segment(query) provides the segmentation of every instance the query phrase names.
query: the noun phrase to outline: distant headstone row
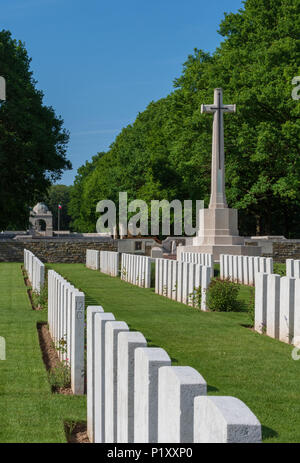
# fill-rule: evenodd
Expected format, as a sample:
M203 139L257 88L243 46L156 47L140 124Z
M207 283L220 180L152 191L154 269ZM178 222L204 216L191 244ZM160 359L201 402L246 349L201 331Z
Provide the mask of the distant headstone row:
M107 274L111 276L117 277L119 274L119 253L117 252L105 251L100 251L100 271Z
M24 267L27 273L32 286L33 291L40 293L44 285L45 277L45 267L43 263L30 251L24 248Z
M190 262L195 264L199 264L203 266L210 267L211 269L211 276L213 279L214 273L214 265L213 254L202 253L190 252L182 252L180 255L180 259L181 261Z
M300 260L287 259L286 262L286 276L292 278L300 278Z
M149 257L145 256L141 256L132 254L124 254L123 252L121 260L121 279L127 282L146 288L151 288L151 263L155 261Z
M246 285L254 286L255 282L255 274L258 272L264 272L269 274L273 273L273 258L258 257L248 256L241 256L220 254L220 279L229 279L233 282Z
M131 332L125 322L116 321L113 313L104 313L102 307L87 307L87 412L88 434L91 442L102 443L176 443L211 442L220 443L251 442L261 442L261 424L246 405L236 398L207 396L207 384L203 377L191 367L171 366L171 359L163 349L147 347L146 339L141 332Z
M85 312L85 295L68 282L60 275L53 270L48 270L48 321L50 333L61 361L65 362L70 367L71 375L71 387L74 394L84 394L84 378L85 374L84 361L84 346Z
M275 274L270 275L265 273L257 273L255 284L255 330L260 333L265 333L269 336L287 343L296 345L300 345L300 279L297 278L281 277Z
M99 270L100 268L100 251L87 249L86 252L86 267L95 270Z
M206 291L210 283L211 275L211 268L192 263L167 259L156 259L155 274L155 291L156 293L190 306L196 306L200 302L202 310L206 311Z

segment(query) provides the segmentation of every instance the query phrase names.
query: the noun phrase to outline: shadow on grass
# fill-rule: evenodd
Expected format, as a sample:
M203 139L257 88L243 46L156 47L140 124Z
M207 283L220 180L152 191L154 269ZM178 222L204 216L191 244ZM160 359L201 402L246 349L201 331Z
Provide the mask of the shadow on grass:
M99 302L95 299L94 298L89 296L86 293L85 295L85 302L87 307L90 306L99 306Z
M219 389L213 386L209 385L207 385L207 390L208 394L210 392L218 392L219 390Z
M270 438L277 437L278 437L278 433L274 430L266 426L262 425L262 436L263 440Z

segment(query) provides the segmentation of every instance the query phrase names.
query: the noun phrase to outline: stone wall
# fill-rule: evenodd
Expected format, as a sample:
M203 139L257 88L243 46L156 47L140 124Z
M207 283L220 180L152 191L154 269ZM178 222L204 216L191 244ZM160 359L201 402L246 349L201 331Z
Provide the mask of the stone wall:
M273 244L273 256L275 261L285 263L286 259L292 259L296 260L300 259L300 240L285 240L287 241L275 242Z
M111 251L117 251L116 241L111 240L63 239L49 239L0 240L0 262L23 262L23 253L24 247L32 252L44 263L85 263L86 257L86 249L104 250Z

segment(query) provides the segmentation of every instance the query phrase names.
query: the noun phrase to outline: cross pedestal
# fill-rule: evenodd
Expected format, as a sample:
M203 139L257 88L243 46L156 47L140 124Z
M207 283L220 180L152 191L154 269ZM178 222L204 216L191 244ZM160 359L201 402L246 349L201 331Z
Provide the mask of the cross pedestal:
M214 90L214 104L210 105L202 105L201 110L202 113L210 113L214 115L213 126L212 157L211 180L211 194L209 208L200 210L199 225L199 229L196 237L187 241L192 241L190 245L178 248L177 257L182 251L195 252L210 253L214 255L214 260L218 262L220 254L249 255L261 255L261 248L257 247L244 245L244 238L239 236L238 223L238 211L235 209L229 209L227 204L225 190L225 170L224 147L224 124L223 120L224 113L232 113L236 112L236 105L223 105L223 90L219 88Z

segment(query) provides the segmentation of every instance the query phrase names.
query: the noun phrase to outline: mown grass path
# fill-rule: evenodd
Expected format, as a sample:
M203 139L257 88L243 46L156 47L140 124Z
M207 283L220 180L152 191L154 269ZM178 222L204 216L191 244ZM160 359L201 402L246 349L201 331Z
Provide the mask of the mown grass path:
M145 335L150 346L158 346L164 348L172 359L174 365L188 365L193 367L203 375L209 386L209 394L220 395L231 395L237 397L246 403L256 415L263 425L263 437L265 442L300 442L300 363L291 358L292 347L267 337L258 334L243 326L249 323L248 313L203 313L155 294L153 290L142 289L98 272L87 269L82 265L59 264L51 266L79 288L85 292L87 305L102 305L106 312L112 312L118 320L125 320L132 330L139 330ZM248 289L243 288L244 295Z
M41 356L36 325L40 321L47 321L46 311L33 311L29 303L21 271L21 264L0 263L0 335L6 339L6 361L0 361L0 442L37 443L49 442L53 443L67 442L64 430L64 421L77 421L86 420L86 402L85 397L66 396L51 393L46 371Z

